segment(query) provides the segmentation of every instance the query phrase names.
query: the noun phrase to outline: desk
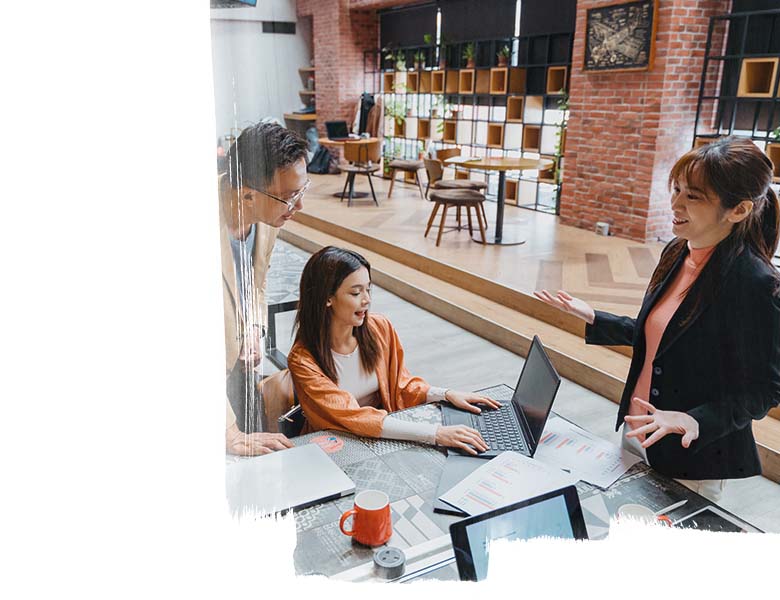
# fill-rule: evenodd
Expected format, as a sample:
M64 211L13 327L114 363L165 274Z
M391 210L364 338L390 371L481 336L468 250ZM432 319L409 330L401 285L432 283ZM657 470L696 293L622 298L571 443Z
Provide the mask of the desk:
M326 137L318 137L318 143L323 146L337 148L341 149L347 143L363 144L364 145L379 140L375 137L363 138L355 138L347 140L332 140ZM354 191L354 179L350 186L348 193L352 198L365 198L369 196L369 192ZM338 192L332 194L334 197L341 198L342 194Z
M387 545L401 548L407 557L405 577L445 565L430 574L431 579L458 580L449 534L449 525L460 517L434 513L432 507L439 478L445 462L445 450L409 442L355 437L347 433L321 431L292 439L296 445L334 437L343 442L341 449L329 455L356 484L356 493L366 489L383 490L390 498L394 533ZM341 514L353 506L355 496L348 496L298 511L295 515L297 541L294 557L296 575L321 574L336 579L354 581L374 580L373 561L374 549L362 546L341 533L338 525ZM607 536L610 518L622 504L639 503L658 511L682 499L689 500L685 506L668 513L672 519L680 518L712 503L680 484L655 472L643 463L638 463L605 492L585 482L576 483L590 540L600 539ZM396 418L433 423L441 423L439 406L427 404L394 413ZM227 460L228 501L232 511L240 512L242 508L231 501L231 469L240 468L240 462L258 459L229 456ZM504 397L509 386L495 386L479 393Z
M449 164L455 164L459 167L470 169L474 168L499 172L499 178L497 196L497 211L494 241L487 244L504 245L519 245L525 243L525 240L503 240L503 222L505 199L506 171L541 170L551 167L554 161L547 159L508 158L483 158L479 160L464 162L458 162L460 157L453 157L444 161Z

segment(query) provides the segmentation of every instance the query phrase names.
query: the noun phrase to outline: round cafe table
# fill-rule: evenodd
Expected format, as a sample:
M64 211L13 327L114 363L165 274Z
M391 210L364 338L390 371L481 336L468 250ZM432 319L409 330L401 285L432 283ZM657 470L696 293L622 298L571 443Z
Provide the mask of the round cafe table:
M505 199L506 171L543 170L552 166L553 161L548 159L512 158L508 157L500 158L482 158L473 161L461 162L462 157L452 157L443 162L450 164L455 164L460 168L477 169L492 171L498 171L499 177L497 196L497 209L494 240L486 242L490 244L501 245L519 245L525 243L525 240L510 239L506 241L503 237L503 223ZM481 243L481 240L473 240Z
M320 137L317 142L321 145L336 148L343 148L345 143L368 144L377 140L378 138L374 137L364 138L351 138L347 140L332 140L326 137ZM369 192L354 191L354 179L350 184L350 188L347 193L353 198L365 198L369 196ZM343 193L337 192L332 194L334 197L341 198Z

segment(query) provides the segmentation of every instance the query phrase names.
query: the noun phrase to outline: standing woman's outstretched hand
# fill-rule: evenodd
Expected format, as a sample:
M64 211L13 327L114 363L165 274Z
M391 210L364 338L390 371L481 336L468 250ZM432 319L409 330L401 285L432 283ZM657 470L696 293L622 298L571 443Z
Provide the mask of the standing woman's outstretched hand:
M559 290L556 296L551 295L547 290L542 290L533 292L536 297L547 304L567 313L571 314L585 321L590 324L594 324L595 316L594 309L588 304L582 300L571 296L565 291Z

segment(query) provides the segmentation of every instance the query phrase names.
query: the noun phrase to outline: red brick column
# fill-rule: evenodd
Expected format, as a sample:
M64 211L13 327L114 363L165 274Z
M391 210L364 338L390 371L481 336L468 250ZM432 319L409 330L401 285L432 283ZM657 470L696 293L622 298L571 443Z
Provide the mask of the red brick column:
M583 72L586 14L587 9L610 4L614 0L579 0L570 85L570 117L567 129L565 153L566 160L561 200L561 222L592 230L597 221L610 222L612 234L642 241L671 237L671 215L667 185L668 172L676 159L691 147L701 73L710 17L729 12L731 0L659 0L654 66L651 71L628 72Z
M317 125L321 135L325 134L324 122L331 120L346 120L352 107L364 90L363 68L363 51L376 50L379 44L378 20L375 10L350 10L350 0L297 0L297 16L312 16L313 51L315 67Z

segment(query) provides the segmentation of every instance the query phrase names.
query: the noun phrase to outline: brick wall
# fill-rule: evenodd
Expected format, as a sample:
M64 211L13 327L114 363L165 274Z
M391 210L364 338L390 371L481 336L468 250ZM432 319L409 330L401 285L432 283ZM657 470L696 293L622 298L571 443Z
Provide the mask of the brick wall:
M317 125L321 135L325 134L324 122L331 120L345 120L364 89L363 72L363 51L376 50L379 44L378 21L375 9L351 9L349 0L297 0L297 16L312 18L313 53L316 71L316 93Z
M610 222L612 234L642 241L671 237L671 215L666 182L669 170L676 159L691 147L699 85L710 16L729 12L731 0L659 0L654 65L651 71L627 72L583 72L586 9L611 4L614 0L578 0L577 21L573 52L570 91L570 113L565 150L566 160L561 202L561 222L592 230L597 221Z

